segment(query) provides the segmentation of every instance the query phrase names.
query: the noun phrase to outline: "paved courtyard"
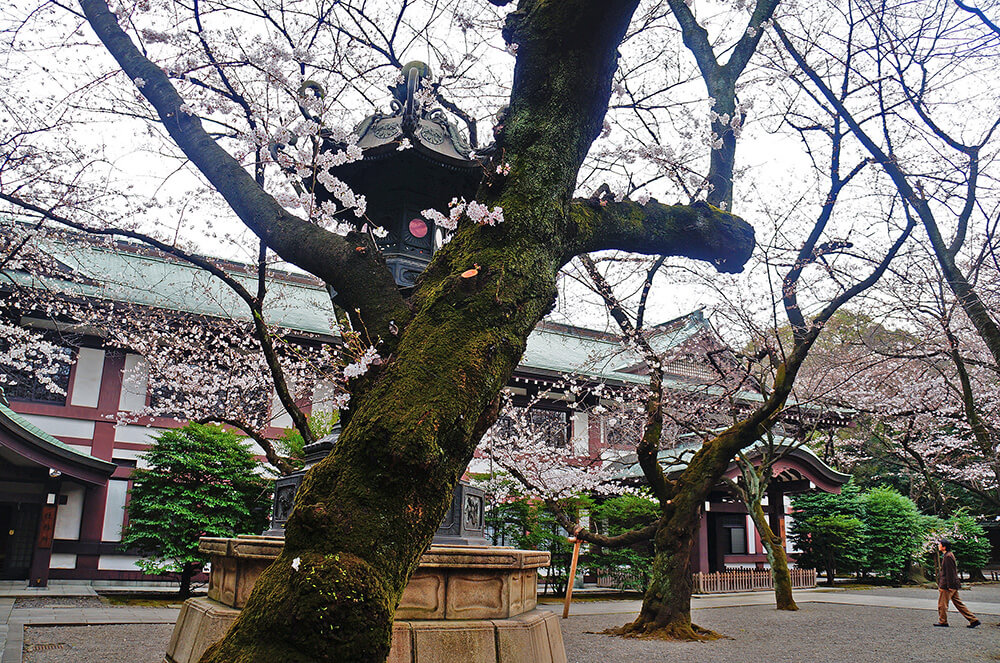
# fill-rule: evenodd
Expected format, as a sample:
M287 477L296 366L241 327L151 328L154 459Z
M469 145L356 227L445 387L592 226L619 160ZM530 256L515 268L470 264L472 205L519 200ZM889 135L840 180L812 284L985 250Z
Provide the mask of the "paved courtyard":
M561 620L569 663L703 663L711 661L793 663L958 663L1000 660L1000 584L963 590L964 601L984 621L981 628L969 630L954 611L949 630L931 627L936 618L936 590L927 589L809 590L795 593L801 609L795 613L774 611L769 592L695 598L693 617L698 624L724 634L727 638L709 643L688 643L627 640L601 635L598 631L627 622L638 611L639 601L581 601L573 604L570 619ZM0 598L0 637L3 663L160 663L179 610L168 607L122 607L109 605L95 596L36 595Z

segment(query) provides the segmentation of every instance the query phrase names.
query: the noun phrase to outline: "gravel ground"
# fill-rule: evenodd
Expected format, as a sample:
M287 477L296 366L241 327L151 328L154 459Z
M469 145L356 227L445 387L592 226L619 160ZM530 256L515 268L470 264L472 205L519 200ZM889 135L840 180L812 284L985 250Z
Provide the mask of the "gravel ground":
M110 607L97 596L84 597L50 596L48 597L19 597L15 599L14 609L55 608L99 608Z
M963 663L1000 660L1000 628L995 617L988 617L980 628L972 630L956 625L949 629L933 628L934 611L810 603L801 603L799 612L779 612L768 606L693 610L694 622L729 637L708 643L691 643L631 640L590 633L621 625L628 620L626 615L606 615L590 617L572 617L561 621L569 663L662 663L703 663L710 661L789 663Z
M121 625L68 626L60 627L26 627L23 663L161 663L174 625L160 624L126 624ZM64 648L33 650L37 645L55 645L63 644Z
M902 597L908 598L933 599L936 603L938 591L936 587L873 587L869 588L852 588L849 592L864 595ZM963 583L959 596L964 601L970 601L996 603L1000 603L1000 584L993 583L972 585Z
M724 640L700 643L631 640L601 635L599 631L624 624L630 616L622 614L571 617L561 622L569 663L704 663L713 661L787 663L977 663L1000 660L1000 615L982 615L983 625L975 630L966 629L954 610L952 629L932 628L936 615L932 610L923 610L801 602L798 613L779 612L768 606L694 609L693 616L696 623L727 636ZM25 634L25 663L160 663L173 627L169 625L132 625L53 627L27 627ZM969 601L1000 603L1000 585L969 587L961 595ZM929 599L936 598L936 590L909 588L878 588L861 592L875 592L881 595ZM31 604L17 607L53 607L82 599L53 599L26 599L47 602L43 605ZM42 644L65 644L67 648L33 651L32 646ZM91 597L83 607L96 607ZM558 612L558 606L546 606Z

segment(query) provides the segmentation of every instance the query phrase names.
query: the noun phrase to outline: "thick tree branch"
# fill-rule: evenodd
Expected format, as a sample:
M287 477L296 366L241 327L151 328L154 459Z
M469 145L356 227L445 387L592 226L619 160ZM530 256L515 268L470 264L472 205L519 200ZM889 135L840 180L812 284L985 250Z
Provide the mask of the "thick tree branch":
M708 31L698 23L690 6L685 0L668 0L669 5L681 28L684 44L693 55L709 94L714 100L711 128L717 142L712 148L709 172L707 179L709 190L707 195L708 203L732 210L733 200L733 177L735 166L737 122L736 111L736 83L746 67L762 36L764 23L770 20L779 0L757 0L748 24L725 65L720 65L714 49L708 38Z
M1000 327L963 273L959 270L942 237L937 222L927 201L909 182L906 175L893 157L885 153L867 134L843 103L832 91L815 70L811 68L780 26L775 24L774 28L780 40L795 62L821 94L850 128L853 134L890 177L905 202L915 210L926 230L935 254L950 287L996 361L1000 365Z
M409 320L410 314L381 256L365 235L353 232L345 239L289 213L271 196L262 190L242 166L206 133L199 118L187 111L184 102L164 72L140 52L120 26L104 0L80 0L80 4L93 30L131 81L142 81L139 91L156 110L164 127L178 146L224 198L240 219L283 259L304 269L333 286L338 294L338 301L349 313L359 309L368 329L385 337L390 321L401 327Z
M545 504L553 514L559 524L570 534L586 542L608 548L619 548L652 539L660 525L660 519L644 527L613 536L606 536L595 533L580 525L579 521L569 516L557 500L546 498ZM541 494L543 491L525 476L518 468L511 466L506 468L522 485L535 492Z
M663 420L662 406L663 400L663 373L659 358L643 334L636 329L631 322L621 303L613 293L609 284L597 268L590 256L585 254L580 259L610 313L616 321L627 340L636 344L640 350L650 371L649 390L645 405L645 417L642 436L636 447L638 461L648 483L661 505L669 500L668 484L663 471L658 462L658 454L662 432Z
M570 247L571 254L566 259L584 253L609 249L618 249L650 255L675 255L710 262L721 272L739 273L755 248L754 229L742 219L699 201L691 205L664 205L652 199L644 205L628 200L622 202L587 200L578 200L573 203L570 212L571 221L575 226L576 236Z
M289 463L287 459L279 455L274 448L273 443L244 422L222 416L213 416L199 419L196 423L213 423L224 424L235 428L252 439L263 450L268 463L277 469L281 474L286 475L296 471L296 467Z
M955 4L964 11L974 14L993 32L1000 36L1000 26L999 26L988 18L982 10L967 4L959 0L954 0Z

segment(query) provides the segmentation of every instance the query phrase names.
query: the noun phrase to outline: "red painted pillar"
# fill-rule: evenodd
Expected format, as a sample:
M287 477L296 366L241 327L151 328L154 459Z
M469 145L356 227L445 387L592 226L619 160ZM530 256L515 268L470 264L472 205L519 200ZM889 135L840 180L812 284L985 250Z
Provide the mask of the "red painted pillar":
M95 421L91 452L94 457L112 461L115 433L115 426L121 394L125 357L123 353L109 351L106 354L97 409L103 420ZM77 557L76 570L97 570L99 565L100 547L103 537L104 515L107 497L107 484L99 486L89 486L85 492L79 542L85 545Z
M709 573L708 529L707 514L701 507L699 528L693 545L691 557L692 573Z
M601 433L602 417L601 415L592 414L588 419L588 433L589 453L591 458L599 458L602 450L604 446Z

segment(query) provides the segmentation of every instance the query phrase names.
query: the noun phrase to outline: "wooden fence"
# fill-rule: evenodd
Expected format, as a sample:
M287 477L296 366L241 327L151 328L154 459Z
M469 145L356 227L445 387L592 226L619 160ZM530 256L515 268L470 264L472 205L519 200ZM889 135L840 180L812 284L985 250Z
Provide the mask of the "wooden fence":
M597 586L603 588L611 588L641 591L645 589L646 585L646 579L643 574L637 572L618 570L620 571L610 571L602 569L596 571L597 581Z
M773 589L771 574L769 570L733 570L725 572L709 573L693 573L693 593L715 593L738 592ZM816 586L816 571L812 569L790 569L791 581L793 589L810 588Z

